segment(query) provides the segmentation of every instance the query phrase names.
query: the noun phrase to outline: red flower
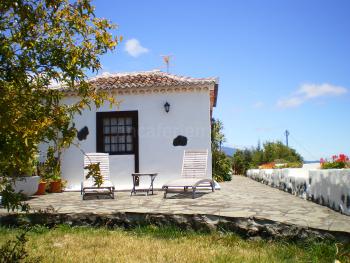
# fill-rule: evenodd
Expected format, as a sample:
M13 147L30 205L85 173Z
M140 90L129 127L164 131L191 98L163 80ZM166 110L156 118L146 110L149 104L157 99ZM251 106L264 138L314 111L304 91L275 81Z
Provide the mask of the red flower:
M338 160L338 162L344 162L348 161L349 158L344 154L340 154Z

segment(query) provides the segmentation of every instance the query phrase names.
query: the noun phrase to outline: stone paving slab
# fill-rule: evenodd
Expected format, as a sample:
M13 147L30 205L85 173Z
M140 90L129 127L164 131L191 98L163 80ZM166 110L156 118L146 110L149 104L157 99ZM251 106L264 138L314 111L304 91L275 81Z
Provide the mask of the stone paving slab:
M266 219L282 223L292 224L303 227L309 227L324 230L350 232L350 216L343 215L328 208L299 198L287 193L271 187L262 184L245 177L238 176L234 176L231 182L221 183L221 189L213 193L210 191L204 191L198 194L196 199L191 199L191 192L184 194L169 194L167 199L163 199L163 193L158 191L153 195L148 196L141 194L131 197L129 192L117 192L114 199L100 199L82 200L80 193L76 192L67 192L56 194L49 194L42 196L36 196L28 201L31 207L36 210L44 210L51 206L57 213L92 213L101 214L123 212L152 213L177 214L209 214L221 216L247 218L252 217L262 219ZM0 208L0 215L8 214L6 210Z

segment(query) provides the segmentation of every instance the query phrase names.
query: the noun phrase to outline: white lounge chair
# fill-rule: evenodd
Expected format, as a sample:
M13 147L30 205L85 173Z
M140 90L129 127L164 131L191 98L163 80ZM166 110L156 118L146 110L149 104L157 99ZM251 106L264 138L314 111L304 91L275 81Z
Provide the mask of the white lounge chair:
M170 181L163 185L162 189L164 190L164 198L166 198L168 192L178 192L179 189L186 191L190 188L192 189L192 198L195 198L195 192L199 187L210 188L214 192L215 187L215 183L212 179L207 177L207 168L208 150L185 150L184 153L182 169L181 178Z
M100 171L103 178L103 184L99 187L94 184L93 178L86 179L86 176L89 170L84 169L84 180L81 185L81 192L84 201L87 195L107 195L114 199L114 192L115 188L110 180L109 161L109 153L87 153L84 157L84 167L88 166L89 164L96 163L100 163Z

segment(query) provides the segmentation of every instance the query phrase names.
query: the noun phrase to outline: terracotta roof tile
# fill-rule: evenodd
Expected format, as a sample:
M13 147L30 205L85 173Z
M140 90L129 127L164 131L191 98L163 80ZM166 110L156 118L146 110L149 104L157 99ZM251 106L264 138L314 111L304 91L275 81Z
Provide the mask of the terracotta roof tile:
M188 87L200 85L208 85L210 92L210 100L211 108L216 106L217 95L218 89L218 78L195 78L175 75L159 71L158 69L153 71L136 72L128 73L113 73L115 74L107 73L103 74L88 80L95 88L103 90L121 89L140 88L171 87L181 86L182 87ZM68 90L61 87L64 91L70 91Z
M175 75L159 71L148 71L144 72L124 73L109 74L109 73L103 74L89 80L96 88L103 89L114 89L137 88L157 87L164 86L190 86L194 85L217 84L218 81L217 78L194 78Z

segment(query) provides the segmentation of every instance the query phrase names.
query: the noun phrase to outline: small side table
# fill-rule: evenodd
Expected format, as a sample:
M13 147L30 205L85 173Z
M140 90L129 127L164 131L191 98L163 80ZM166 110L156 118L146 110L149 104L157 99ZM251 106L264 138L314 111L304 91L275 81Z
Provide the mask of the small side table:
M147 194L148 195L151 190L153 196L153 183L155 179L158 174L159 173L132 173L133 185L133 187L131 191L131 196L134 192L135 196L137 191L142 192L146 192ZM143 176L148 176L151 178L151 182L149 187L147 188L136 188L136 182L140 176L141 177Z

